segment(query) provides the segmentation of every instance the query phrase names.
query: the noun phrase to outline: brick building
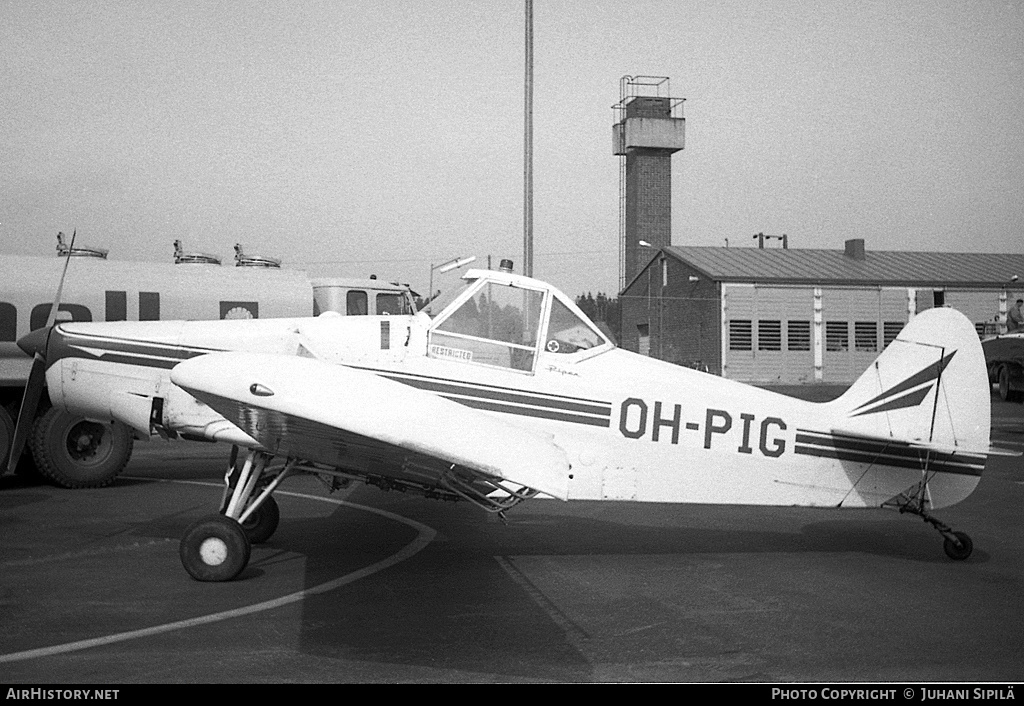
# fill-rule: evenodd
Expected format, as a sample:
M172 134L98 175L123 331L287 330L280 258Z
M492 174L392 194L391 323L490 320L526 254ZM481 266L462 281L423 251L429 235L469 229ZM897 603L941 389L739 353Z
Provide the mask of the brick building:
M863 240L848 240L843 250L676 247L647 248L646 262L619 294L622 320L620 344L627 349L681 365L706 366L709 372L748 382L808 383L819 382L847 383L855 379L918 311L937 306L949 306L964 312L974 323L980 334L996 332L1005 320L1006 310L1024 290L1019 281L1011 281L1012 275L1024 275L1024 254L1003 254L866 251Z

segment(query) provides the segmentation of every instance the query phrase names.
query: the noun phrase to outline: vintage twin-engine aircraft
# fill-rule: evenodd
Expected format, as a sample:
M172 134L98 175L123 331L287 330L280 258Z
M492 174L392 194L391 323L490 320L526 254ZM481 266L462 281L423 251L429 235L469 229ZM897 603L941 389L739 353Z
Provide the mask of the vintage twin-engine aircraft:
M187 571L198 580L232 580L248 563L251 543L268 540L280 518L272 493L287 476L303 472L322 475L336 487L353 480L441 499L464 499L499 514L536 495L564 499L839 507L888 507L920 516L943 534L946 554L965 560L973 550L970 538L935 519L929 512L965 499L977 486L990 449L990 394L982 350L973 325L954 309L934 309L918 314L844 395L829 403L806 402L618 349L563 293L545 283L506 271L470 270L462 287L415 315L348 318L327 314L312 318L243 321L66 323L24 345L45 359L51 403L99 421L121 420L147 439L151 434L220 441L245 449L244 461L233 452L219 513L193 523L181 541L180 556Z

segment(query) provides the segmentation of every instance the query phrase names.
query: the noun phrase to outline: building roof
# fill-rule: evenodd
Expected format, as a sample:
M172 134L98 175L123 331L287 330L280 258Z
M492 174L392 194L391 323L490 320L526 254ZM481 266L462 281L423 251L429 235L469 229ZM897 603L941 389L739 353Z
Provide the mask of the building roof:
M758 282L784 284L841 284L871 286L934 286L949 285L985 288L997 288L1006 285L1014 274L1024 280L1024 253L1016 254L880 251L866 250L863 260L846 256L844 250L670 246L662 250L700 271L713 280L729 282Z

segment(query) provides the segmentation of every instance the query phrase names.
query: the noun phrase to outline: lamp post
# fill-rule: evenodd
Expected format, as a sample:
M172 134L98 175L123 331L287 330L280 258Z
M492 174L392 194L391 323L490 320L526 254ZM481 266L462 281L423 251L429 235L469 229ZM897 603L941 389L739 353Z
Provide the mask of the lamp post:
M658 303L658 357L663 359L663 333L664 311L664 300L667 275L667 265L665 255L662 254L660 260L659 275L661 283L659 290ZM651 270L648 266L648 320L650 323L650 300L652 295L651 276ZM638 245L643 248L656 249L652 244L644 240L639 240Z
M1019 275L1014 274L1002 285L999 300L999 311L995 318L996 322L996 334L1007 333L1008 317L1008 311L1010 304L1007 288L1008 286L1012 287L1016 285L1019 280Z
M430 273L430 284L427 302L432 301L434 297L433 286L433 276L435 270L442 274L464 266L476 260L476 255L464 258L454 258L446 262L437 265L431 264Z

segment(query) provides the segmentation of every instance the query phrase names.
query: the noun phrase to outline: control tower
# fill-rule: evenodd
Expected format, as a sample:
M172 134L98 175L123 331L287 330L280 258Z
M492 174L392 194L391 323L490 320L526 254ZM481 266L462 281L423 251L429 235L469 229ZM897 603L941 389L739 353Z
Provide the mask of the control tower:
M671 244L671 154L684 148L684 134L683 99L670 97L669 77L641 76L624 76L620 81L620 101L612 107L616 114L616 121L613 127L613 153L620 157L619 212L619 292L623 289L658 250ZM639 245L642 240L651 247Z

